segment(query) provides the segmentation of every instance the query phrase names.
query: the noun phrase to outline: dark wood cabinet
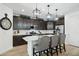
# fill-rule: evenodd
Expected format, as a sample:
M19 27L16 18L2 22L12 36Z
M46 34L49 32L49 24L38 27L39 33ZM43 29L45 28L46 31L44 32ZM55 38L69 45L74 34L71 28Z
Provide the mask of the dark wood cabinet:
M53 30L53 21L48 21L47 24L47 30Z
M35 27L36 30L46 30L47 28L46 21L45 21L38 19L24 19L20 17L15 17L14 15L13 20L13 29L16 30L29 30L31 25Z
M16 30L30 30L31 25L34 26L34 29L39 30L52 30L56 27L55 26L60 25L64 25L64 17L60 17L58 21L55 21L55 25L54 25L54 22L52 21L44 21L40 19L26 19L19 17L21 16L16 17L18 16L14 16L13 19L13 29ZM49 22L53 23L52 25L49 26L52 26L51 29L48 29L47 24L48 26L48 22ZM53 27L53 28L52 29L52 27Z
M13 36L13 44L14 48L16 46L27 44L27 42L23 39L21 38L26 37L24 35L20 35L18 36Z
M30 29L30 19L24 19L19 17L15 17L14 15L13 20L13 29L16 30L25 30L28 29L26 30Z
M58 21L56 21L56 25L64 25L64 17L61 17L61 19L60 17Z

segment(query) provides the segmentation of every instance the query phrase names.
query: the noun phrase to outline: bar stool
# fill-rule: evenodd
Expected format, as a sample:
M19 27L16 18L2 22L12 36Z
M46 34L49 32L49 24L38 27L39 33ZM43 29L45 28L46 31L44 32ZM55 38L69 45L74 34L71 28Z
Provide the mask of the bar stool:
M33 49L33 57L34 55L39 56L37 55L41 56L43 53L47 55L48 57L49 53L48 55L49 51L49 42L50 38L48 36L44 36L40 38L39 38L36 44L32 45L34 46Z
M58 56L58 35L55 35L51 37L51 43L50 50L52 56L54 53L56 53ZM53 52L54 50L55 52Z
M59 45L60 53L62 53L62 50L66 51L65 44L65 39L66 35L64 34L60 34L59 37Z

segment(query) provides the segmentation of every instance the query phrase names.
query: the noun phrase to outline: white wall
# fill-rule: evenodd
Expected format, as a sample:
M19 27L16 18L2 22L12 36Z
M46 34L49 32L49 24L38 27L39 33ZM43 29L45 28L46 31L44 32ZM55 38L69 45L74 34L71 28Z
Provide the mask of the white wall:
M67 37L66 42L73 45L78 46L79 46L79 11L75 12L74 12L65 16L65 28Z
M0 54L6 51L7 51L7 50L12 48L12 37L13 33L12 28L9 30L3 30L0 26ZM8 15L8 17L11 21L12 23L13 21L13 11L9 8L1 4L0 5L0 19L3 18L5 13L9 14ZM12 25L12 27L13 27L13 26Z

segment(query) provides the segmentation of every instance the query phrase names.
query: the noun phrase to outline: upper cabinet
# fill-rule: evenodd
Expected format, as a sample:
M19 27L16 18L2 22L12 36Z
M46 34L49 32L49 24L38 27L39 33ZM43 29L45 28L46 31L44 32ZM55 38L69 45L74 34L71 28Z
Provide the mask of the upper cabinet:
M52 21L48 21L50 22L47 22L47 28L48 30L52 30L54 25L53 26L53 22Z
M56 25L64 25L64 17L61 17L61 19L60 17L58 21L56 21Z
M47 22L46 22L41 19L27 19L15 16L13 18L13 29L16 30L30 30L30 27L33 26L34 26L34 29L39 30L46 30L47 28Z
M34 29L39 30L52 30L56 27L54 26L63 25L64 25L64 17L59 18L59 20L55 22L57 23L54 25L53 21L43 21L43 19L29 19L28 17L28 19L20 17L21 16L14 16L13 19L13 29L16 30L30 30L30 27L33 26L34 26Z

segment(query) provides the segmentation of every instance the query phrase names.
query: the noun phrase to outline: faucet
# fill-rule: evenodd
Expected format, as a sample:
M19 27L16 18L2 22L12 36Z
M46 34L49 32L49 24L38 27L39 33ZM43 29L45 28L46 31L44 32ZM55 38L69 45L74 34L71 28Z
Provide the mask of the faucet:
M38 32L41 34L41 32L39 30Z

